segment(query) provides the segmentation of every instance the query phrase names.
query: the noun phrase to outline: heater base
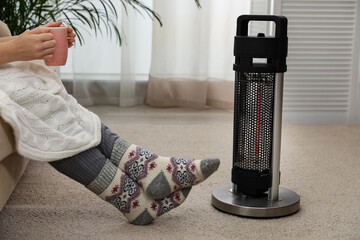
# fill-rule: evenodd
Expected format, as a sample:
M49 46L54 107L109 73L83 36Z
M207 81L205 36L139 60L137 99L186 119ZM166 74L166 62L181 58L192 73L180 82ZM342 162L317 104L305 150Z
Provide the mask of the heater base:
M233 184L224 186L220 187L214 190L212 196L212 205L216 208L224 212L225 212L245 217L262 218L272 218L286 216L294 213L298 211L300 207L300 199L299 195L292 191L288 189L280 187L279 190L279 201L273 201L268 200L268 196L265 192L263 197L253 197L233 192Z

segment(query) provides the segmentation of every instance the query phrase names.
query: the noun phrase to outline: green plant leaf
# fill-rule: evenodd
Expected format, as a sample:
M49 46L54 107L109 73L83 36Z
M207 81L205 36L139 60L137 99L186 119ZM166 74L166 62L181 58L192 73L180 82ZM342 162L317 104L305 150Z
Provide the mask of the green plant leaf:
M104 26L107 34L110 38L115 37L120 46L123 42L122 39L121 26L117 25L118 13L114 3L121 4L126 14L128 14L128 6L132 7L138 14L145 15L158 22L162 26L160 15L144 4L139 0L0 0L0 20L4 21L8 26L13 35L18 35L27 30L29 30L41 25L44 25L51 21L61 20L65 24L69 26L73 29L79 40L80 46L85 42L81 31L87 31L83 26L87 26L96 34L104 34L102 29ZM200 0L194 0L198 8L201 8ZM94 3L99 3L102 7L101 9Z

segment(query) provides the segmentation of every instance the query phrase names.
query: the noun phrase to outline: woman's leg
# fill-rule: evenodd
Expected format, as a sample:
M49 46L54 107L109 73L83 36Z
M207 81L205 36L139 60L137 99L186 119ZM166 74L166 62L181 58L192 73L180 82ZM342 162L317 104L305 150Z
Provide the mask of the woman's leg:
M161 199L180 189L186 188L199 183L203 181L219 168L220 160L215 158L198 160L170 157L163 157L148 151L136 145L132 144L121 138L104 125L102 125L102 140L98 147L103 154L116 166L117 166L132 179L137 182L150 197L154 199Z
M101 151L97 148L92 148L88 150L72 157L56 161L50 163L54 168L63 174L80 183L96 194L104 200L112 204L121 211L131 224L144 225L149 224L156 218L178 206L185 201L190 189L188 188L175 192L164 198L159 200L155 200L151 198L141 189L137 183L107 159Z

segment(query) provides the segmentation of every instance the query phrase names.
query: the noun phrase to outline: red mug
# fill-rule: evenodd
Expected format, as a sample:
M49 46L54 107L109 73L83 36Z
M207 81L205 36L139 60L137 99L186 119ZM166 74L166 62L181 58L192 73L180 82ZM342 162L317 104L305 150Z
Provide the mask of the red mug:
M50 29L50 33L53 35L54 39L56 42L55 49L53 53L53 57L50 59L45 60L45 64L48 66L62 66L66 64L68 53L68 30L66 26L63 26L59 27L44 27L42 28Z

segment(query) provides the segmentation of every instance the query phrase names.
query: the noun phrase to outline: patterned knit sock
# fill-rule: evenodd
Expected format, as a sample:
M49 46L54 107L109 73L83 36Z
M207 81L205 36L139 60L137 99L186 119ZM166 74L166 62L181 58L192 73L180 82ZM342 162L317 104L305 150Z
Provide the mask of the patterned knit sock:
M117 166L141 186L146 193L153 199L161 199L180 189L188 187L201 182L211 175L218 167L220 163L219 159L189 160L181 158L174 158L162 157L131 144L114 133L102 123L101 132L102 130L102 138L98 148L113 164Z
M136 182L135 182L107 159L98 148L93 148L72 157L58 161L50 162L51 165L60 172L74 180L84 185L90 190L99 196L99 197L115 206L126 217L129 222L139 225L146 225L150 223L156 218L160 216L183 203L190 191L190 188L183 189L172 194L161 200L155 200L146 195Z
M148 151L134 144L130 144L123 139L119 138L114 142L110 160L114 165L116 165L143 188L147 195L154 199L161 199L178 190L192 186L203 181L219 168L220 159L187 160L189 159L170 157L162 157Z
M108 160L104 167L96 179L90 184L87 187L101 198L115 206L119 210L120 210L130 223L137 225L145 225L150 224L153 220L167 212L177 207L184 202L189 193L192 188L187 188L177 191L166 197L160 200L155 200L148 196L137 183L115 166Z

